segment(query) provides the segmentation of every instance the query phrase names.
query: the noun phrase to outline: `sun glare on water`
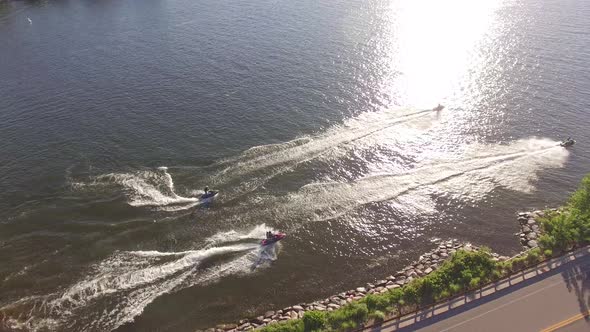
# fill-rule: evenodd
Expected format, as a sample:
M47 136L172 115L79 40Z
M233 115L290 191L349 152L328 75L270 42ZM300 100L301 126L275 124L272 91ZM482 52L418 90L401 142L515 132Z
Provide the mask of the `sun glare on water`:
M433 0L390 2L388 12L390 26L386 28L389 38L384 39L384 42L390 43L388 56L389 68L396 68L399 72L393 84L384 85L389 93L394 93L400 96L399 104L417 107L430 107L444 101L458 89L461 81L478 62L478 46L490 32L494 19L494 12L501 4L500 0L469 1L465 0L438 1Z

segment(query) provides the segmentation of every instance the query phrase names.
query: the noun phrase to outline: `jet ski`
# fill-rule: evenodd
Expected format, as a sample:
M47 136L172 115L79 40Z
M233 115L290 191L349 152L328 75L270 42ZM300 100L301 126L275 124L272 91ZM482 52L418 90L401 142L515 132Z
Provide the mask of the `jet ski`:
M199 201L205 203L210 202L215 198L216 198L219 192L217 191L208 191L208 192L203 194L199 197Z
M560 146L565 147L570 147L574 145L576 141L570 138L569 138L564 141L560 143Z
M264 246L272 244L277 242L285 238L287 234L283 233L275 233L277 234L273 234L271 238L265 239L261 241L261 245Z

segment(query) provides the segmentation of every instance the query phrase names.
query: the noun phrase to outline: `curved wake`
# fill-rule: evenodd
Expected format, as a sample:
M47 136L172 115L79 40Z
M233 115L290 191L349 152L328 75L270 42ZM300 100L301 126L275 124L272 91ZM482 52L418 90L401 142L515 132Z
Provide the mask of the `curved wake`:
M208 239L208 245L203 249L178 252L142 251L118 252L92 267L88 276L61 292L18 301L0 308L0 312L10 317L6 322L13 327L19 327L34 331L46 329L55 330L66 329L99 331L112 330L141 314L146 306L161 295L197 285L202 285L213 282L228 275L251 273L253 266L260 266L262 262L276 259L276 251L269 252L268 248L262 248L257 241L264 236L266 225L259 225L245 233L233 230L216 234ZM11 312L28 312L29 317L12 317Z
M248 211L233 211L232 215L240 215L241 219L259 220L266 215L271 215L278 220L310 220L317 221L336 218L369 203L388 201L416 193L417 197L408 200L422 201L422 206L426 206L423 196L437 193L443 195L459 195L462 199L479 200L496 188L501 187L520 192L531 192L535 188L534 184L540 171L545 169L563 167L569 154L567 150L558 146L558 142L546 139L534 139L515 141L508 145L490 144L474 144L461 153L443 160L432 160L420 167L398 174L385 173L368 176L352 182L322 182L305 185L296 192L283 196L266 196L261 203L251 202L248 206ZM270 208L262 210L255 207L261 204Z
M360 140L398 125L404 124L408 125L415 121L426 121L427 125L433 122L427 117L433 114L433 110L422 110L420 111L406 111L400 114L388 112L364 114L358 117L345 121L343 125L337 125L318 135L298 138L288 142L254 147L233 158L222 161L211 167L220 169L211 175L202 174L201 183L224 188L224 196L231 198L254 191L278 175L292 170L301 164L321 157L330 159L337 158L345 151L351 148ZM176 193L173 180L166 167L161 167L156 170L144 170L131 173L111 173L98 176L93 179L92 185L116 185L121 188L131 206L142 207L156 207L161 210L174 211L191 208L199 204L199 197L185 197ZM84 188L79 183L72 181L76 188ZM189 190L190 195L196 195L195 190Z

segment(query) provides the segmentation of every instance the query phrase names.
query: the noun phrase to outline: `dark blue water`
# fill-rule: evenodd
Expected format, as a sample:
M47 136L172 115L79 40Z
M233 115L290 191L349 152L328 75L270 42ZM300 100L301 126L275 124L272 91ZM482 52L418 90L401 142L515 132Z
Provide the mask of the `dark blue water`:
M590 5L583 0L479 1L218 1L79 1L24 1L0 3L0 312L5 327L33 330L141 331L149 329L188 331L323 297L388 275L432 247L435 239L458 238L508 254L518 252L516 211L561 205L589 168L588 132L590 101ZM268 229L287 232L287 238L271 248L262 249L257 245ZM206 185L221 192L218 200L206 205L197 199ZM572 135L579 143L569 151L558 147L558 141ZM446 106L440 113L429 110L440 103Z

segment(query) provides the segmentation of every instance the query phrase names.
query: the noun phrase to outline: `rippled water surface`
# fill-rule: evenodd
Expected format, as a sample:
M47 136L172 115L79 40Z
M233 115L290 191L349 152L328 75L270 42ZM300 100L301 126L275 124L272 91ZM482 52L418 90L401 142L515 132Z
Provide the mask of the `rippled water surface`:
M453 238L488 246L505 255L517 252L515 212L560 205L590 168L588 136L590 101L590 3L584 0L314 1L253 0L247 1L154 0L80 1L19 1L0 4L0 306L1 328L43 331L146 331L191 331L304 301L315 300L388 275L433 247L435 240ZM262 249L258 243L268 229L287 232L287 239ZM218 199L207 206L197 199L205 185L221 192ZM579 143L569 151L558 146L558 141L572 135ZM431 111L439 103L446 106L441 112Z

